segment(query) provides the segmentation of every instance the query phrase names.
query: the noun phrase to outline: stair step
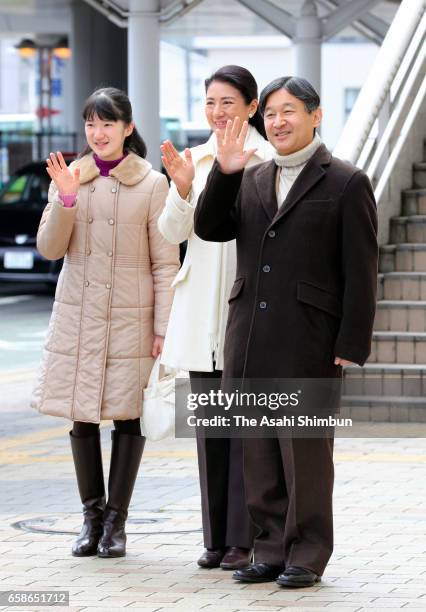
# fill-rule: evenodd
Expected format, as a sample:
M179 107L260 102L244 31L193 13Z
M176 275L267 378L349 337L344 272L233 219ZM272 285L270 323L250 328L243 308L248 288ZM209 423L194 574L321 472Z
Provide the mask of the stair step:
M423 364L403 363L393 364L382 362L378 362L376 363L367 363L362 367L355 365L345 367L344 370L345 374L353 372L362 373L380 373L385 372L394 373L397 371L404 373L411 376L416 375L424 375L426 379L426 362Z
M378 275L378 283L377 300L385 299L396 300L426 300L426 273L422 272L387 272Z
M408 243L421 243L426 244L426 215L413 215L409 216L403 216L395 217L390 220L390 241L395 244Z
M419 188L415 189L404 190L402 193L402 213L404 216L419 215L426 215L426 188Z
M425 397L386 396L388 397L369 395L363 395L353 396L347 395L342 397L346 402L350 402L354 404L363 401L363 402L372 404L374 403L382 405L397 404L401 405L409 403L416 406L421 406L426 414L426 408Z
M406 364L396 363L392 364L382 363L366 363L362 368L355 366L349 366L344 368L342 393L345 395L370 395L388 397L404 396L407 397L422 397L426 407L426 364Z
M419 332L426 332L426 301L392 300L380 300L377 304L376 315L374 325L374 331L389 331L394 330L398 331Z
M344 418L352 418L355 423L361 421L426 423L426 406L425 397L417 397L395 396L385 397L370 395L342 396L341 410L338 416Z
M426 244L405 243L393 244L385 245L380 248L380 253L379 268L380 272L406 271L415 272L419 272L426 271Z
M351 366L344 368L342 407L340 416L353 418L354 422L363 421L426 423L426 161L413 164L413 188L402 191L401 214L390 220L390 244L380 247L377 304L371 354L363 368ZM426 160L426 140L424 140L424 151Z
M381 300L376 306L384 308L384 307L393 308L402 307L400 306L411 308L418 307L422 307L422 308L426 307L426 301L414 300Z
M372 346L371 354L368 360L371 363L377 362L392 363L401 363L399 362L422 364L426 363L426 333L418 332L377 331L373 333Z
M414 187L425 188L426 186L426 162L422 162L413 164L413 183Z

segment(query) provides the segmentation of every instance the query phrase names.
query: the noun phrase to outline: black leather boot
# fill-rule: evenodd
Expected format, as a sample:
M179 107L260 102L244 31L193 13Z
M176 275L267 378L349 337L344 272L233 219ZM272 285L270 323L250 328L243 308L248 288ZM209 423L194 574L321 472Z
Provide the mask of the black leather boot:
M97 554L97 546L103 531L103 517L105 506L105 492L100 439L100 433L87 437L76 437L70 431L70 439L79 492L83 507L84 522L80 533L72 548L72 556L91 556Z
M145 438L141 436L124 434L119 434L115 431L111 431L112 443L111 461L108 485L108 501L105 509L103 533L98 545L97 553L99 557L121 557L126 555L126 541L125 524L128 514L128 509L133 491L145 443Z

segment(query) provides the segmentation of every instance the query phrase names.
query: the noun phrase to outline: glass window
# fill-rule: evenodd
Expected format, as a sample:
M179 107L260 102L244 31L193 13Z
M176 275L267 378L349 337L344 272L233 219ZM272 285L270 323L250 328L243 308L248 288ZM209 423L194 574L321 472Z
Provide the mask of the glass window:
M48 192L50 181L48 174L29 173L24 175L12 177L0 191L0 205L23 204L27 207L34 209L43 209L48 201Z
M18 177L12 177L0 191L0 204L10 204L18 202L28 198L28 190L30 175L23 175Z
M40 175L36 174L32 175L30 188L29 199L32 201L42 202L45 206L48 200L48 191L50 183L50 179L46 172Z
M344 88L344 120L347 120L351 112L360 91L360 88Z

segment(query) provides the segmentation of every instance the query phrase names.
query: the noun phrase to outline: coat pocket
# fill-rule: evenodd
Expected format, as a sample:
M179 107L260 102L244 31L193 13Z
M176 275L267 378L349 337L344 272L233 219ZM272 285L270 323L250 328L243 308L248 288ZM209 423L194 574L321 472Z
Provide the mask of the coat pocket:
M192 264L186 264L188 265L183 264L171 284L172 288L182 282L187 278L191 265Z
M297 300L318 308L340 319L342 315L342 306L341 299L336 295L307 281L298 281L297 286Z
M235 280L229 296L228 303L230 303L237 298L240 294L243 288L244 282L244 278L240 277Z

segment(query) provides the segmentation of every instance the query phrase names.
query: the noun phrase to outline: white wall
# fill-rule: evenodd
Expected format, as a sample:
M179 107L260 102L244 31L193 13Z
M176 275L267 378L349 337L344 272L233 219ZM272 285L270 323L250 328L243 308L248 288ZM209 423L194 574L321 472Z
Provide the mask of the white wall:
M280 76L284 76L293 74L293 61L291 47L275 49L271 48L261 49L210 49L208 53L208 70L209 74L221 66L228 64L234 64L242 66L250 71L253 75L258 83L259 93L265 85L274 79Z
M371 43L365 43L331 43L322 45L322 84L321 99L324 115L321 136L328 147L332 149L336 145L344 124L344 88L361 88L368 74L370 68L377 54L379 47Z
M160 114L164 116L178 117L186 120L187 112L186 78L185 59L185 50L180 47L162 41L160 48Z
M14 46L18 43L18 39L2 38L0 41L0 113L23 113L34 112L35 91L34 74L34 59L22 60Z

